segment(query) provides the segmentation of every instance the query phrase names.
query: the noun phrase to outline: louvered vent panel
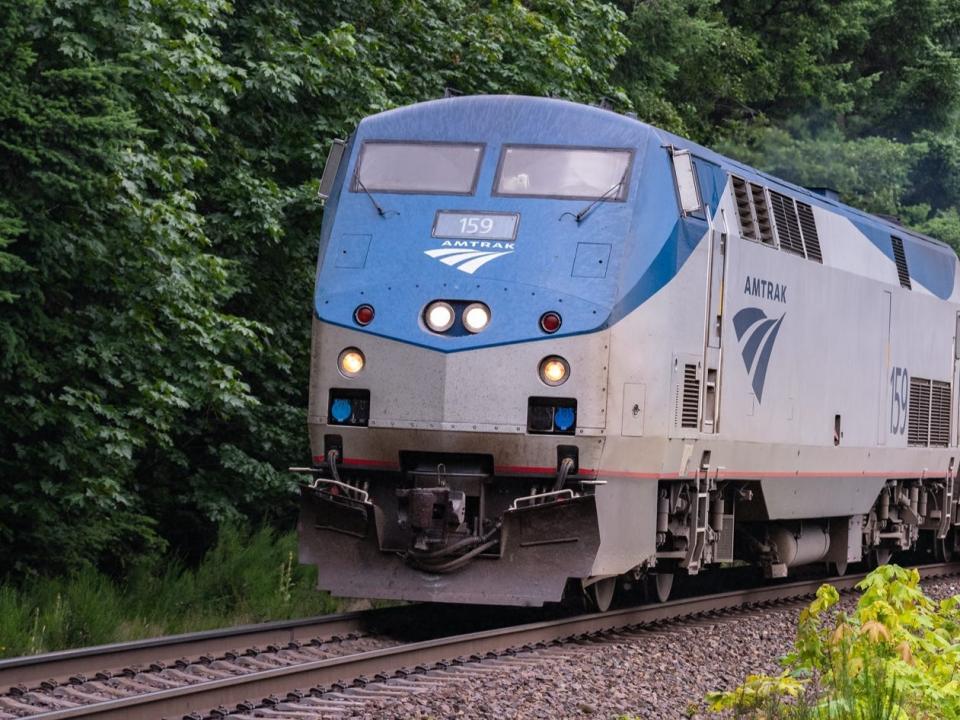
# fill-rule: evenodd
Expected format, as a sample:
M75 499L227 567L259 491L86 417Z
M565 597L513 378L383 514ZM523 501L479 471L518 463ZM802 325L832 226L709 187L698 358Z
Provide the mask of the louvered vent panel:
M910 381L909 409L908 418L908 446L925 446L929 445L931 385L930 380L912 377Z
M684 370L681 424L681 428L697 428L699 417L700 382L697 373L697 366L693 364L685 364Z
M912 287L902 238L891 236L892 246L899 279L901 286L907 289L912 289Z
M806 252L808 258L817 262L822 263L822 254L815 220L811 206L801 202L797 202L797 210L799 218L801 230Z
M930 428L930 446L939 447L945 447L949 446L950 432L951 404L951 383L932 381Z
M752 183L750 187L759 235L760 241L766 244L774 245L773 231L768 207L763 187Z
M777 229L777 233L781 249L803 256L804 252L799 225L793 199L776 192L770 191L770 198Z
M755 240L758 240L757 236L752 213L750 196L745 181L735 176L732 176L732 181L740 224L743 237Z

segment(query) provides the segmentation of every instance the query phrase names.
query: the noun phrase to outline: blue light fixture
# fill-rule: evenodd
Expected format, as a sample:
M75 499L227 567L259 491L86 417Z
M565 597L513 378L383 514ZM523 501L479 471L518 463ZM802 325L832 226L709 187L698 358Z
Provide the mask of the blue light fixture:
M339 423L344 423L353 415L353 409L351 400L344 398L335 398L330 406L330 412L333 419Z
M554 419L554 423L557 430L564 432L568 430L574 425L575 419L575 410L571 407L558 407L555 412Z

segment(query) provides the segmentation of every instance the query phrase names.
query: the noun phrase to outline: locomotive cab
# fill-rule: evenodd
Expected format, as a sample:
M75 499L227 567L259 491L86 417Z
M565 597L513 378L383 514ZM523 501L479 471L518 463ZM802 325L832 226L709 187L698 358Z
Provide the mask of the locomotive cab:
M622 265L643 262L630 235L663 236L643 249L648 255L669 235L670 219L650 208L666 199L660 184L644 183L644 162L664 163L665 153L646 126L600 109L526 98L456 98L389 112L363 121L345 148L329 193L322 234L315 303L309 422L318 484L304 491L303 560L320 564L320 586L340 594L511 604L539 604L560 599L569 578L604 577L603 554L624 555L623 536L604 540L597 512L623 513L597 476L606 431L609 321L618 299ZM633 499L653 508L656 496L637 486ZM555 110L545 124L543 107Z

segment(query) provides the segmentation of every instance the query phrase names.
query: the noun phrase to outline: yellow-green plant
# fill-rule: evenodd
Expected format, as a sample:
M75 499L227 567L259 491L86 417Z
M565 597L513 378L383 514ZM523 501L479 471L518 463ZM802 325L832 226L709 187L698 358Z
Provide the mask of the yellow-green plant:
M786 718L802 716L838 720L960 720L960 598L954 597L936 602L925 596L919 585L919 572L891 565L878 568L857 586L863 592L853 613L834 611L840 595L832 585L822 585L810 606L801 612L794 649L783 660L785 671L779 676L752 676L732 691L708 694L707 701L713 712L751 713L755 717L770 717L771 700L779 704L778 716Z

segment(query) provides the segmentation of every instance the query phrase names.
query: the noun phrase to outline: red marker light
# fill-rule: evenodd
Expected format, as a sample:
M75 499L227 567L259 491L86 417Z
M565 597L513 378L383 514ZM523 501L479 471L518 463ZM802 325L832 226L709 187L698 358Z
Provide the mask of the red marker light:
M543 314L540 319L540 326L543 331L549 334L555 333L561 326L562 322L561 316L557 313L552 311Z
M374 319L375 313L374 309L372 306L364 304L357 307L354 313L354 319L357 324L361 326L366 326Z

